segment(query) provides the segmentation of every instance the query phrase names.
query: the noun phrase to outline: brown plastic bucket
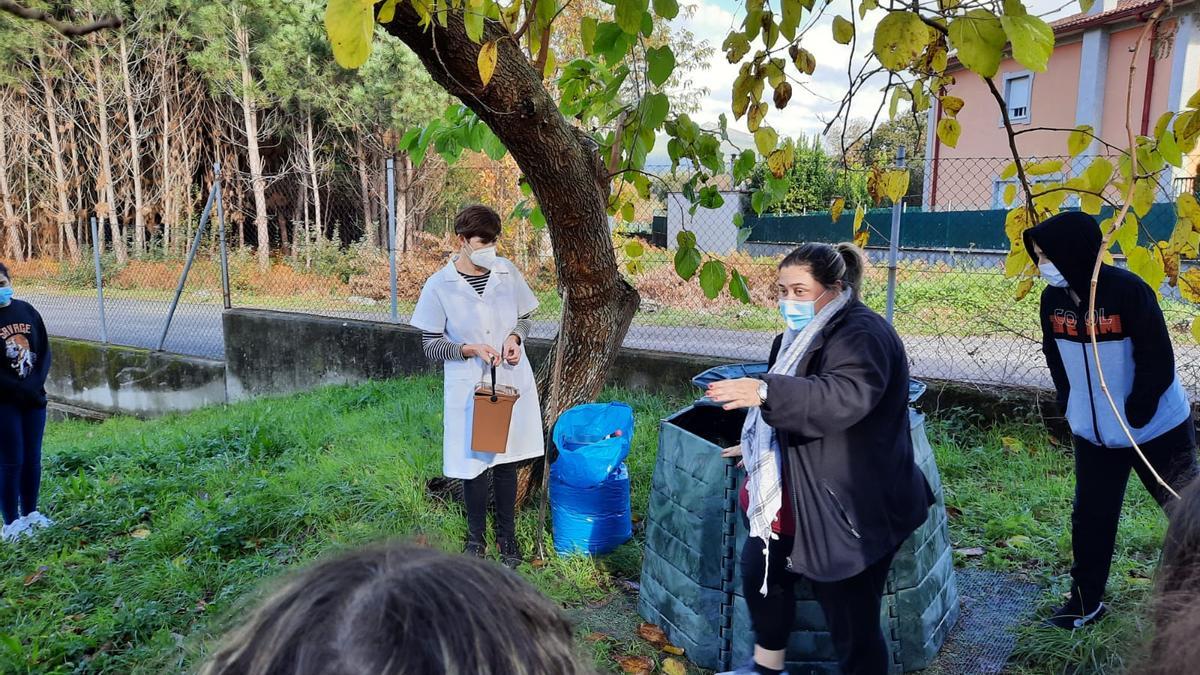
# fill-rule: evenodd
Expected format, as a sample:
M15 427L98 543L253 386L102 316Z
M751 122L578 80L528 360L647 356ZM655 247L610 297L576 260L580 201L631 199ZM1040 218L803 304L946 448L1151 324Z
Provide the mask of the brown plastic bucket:
M477 385L474 395L474 409L472 425L472 451L484 453L502 453L506 451L508 437L514 406L520 395L515 387L495 384L496 374L494 365L491 369L491 385L484 383Z

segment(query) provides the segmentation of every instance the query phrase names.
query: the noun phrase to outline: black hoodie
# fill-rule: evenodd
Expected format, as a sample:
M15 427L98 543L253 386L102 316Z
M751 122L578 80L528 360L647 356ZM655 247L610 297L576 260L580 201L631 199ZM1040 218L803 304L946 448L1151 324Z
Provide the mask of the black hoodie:
M1058 268L1076 297L1065 288L1048 287L1042 292L1040 313L1044 351L1057 393L1057 398L1075 434L1097 445L1127 448L1130 444L1100 386L1086 315L1091 276L1102 238L1098 223L1088 213L1066 211L1024 232L1024 243L1035 262L1049 262ZM1106 264L1101 266L1096 293L1097 341L1105 379L1138 444L1154 439L1189 419L1190 412L1188 401L1175 370L1172 342L1155 291L1139 277L1123 269ZM1047 260L1040 261L1032 248L1035 241Z
M8 305L0 308L0 346L3 350L0 354L0 403L28 407L46 407L47 401L44 387L48 374L51 360L48 337L41 315L28 303L15 299Z

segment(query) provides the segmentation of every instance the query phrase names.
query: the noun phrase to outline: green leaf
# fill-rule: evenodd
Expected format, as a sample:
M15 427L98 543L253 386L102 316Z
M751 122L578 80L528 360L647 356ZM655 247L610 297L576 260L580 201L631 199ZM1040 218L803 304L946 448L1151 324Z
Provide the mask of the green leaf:
M975 9L951 21L948 28L950 44L957 50L956 55L962 64L972 71L984 77L990 78L996 75L1007 40L1004 27L1000 19L987 10Z
M1165 161L1172 166L1179 168L1183 166L1183 154L1178 145L1174 131L1169 127L1163 129L1158 139L1158 148L1159 152Z
M767 206L768 194L763 190L757 190L752 193L751 198L751 207L757 215L761 216Z
M746 227L739 227L737 234L737 245L741 246L748 240L752 233L752 228Z
M612 22L602 22L597 27L593 45L595 53L603 56L606 62L611 65L623 60L634 42L634 38L624 32L621 27Z
M497 45L495 41L490 41L482 46L478 55L477 62L481 82L484 86L488 85L494 73L497 64L498 56Z
M585 54L592 55L595 53L595 42L598 25L598 20L594 17L588 16L581 19L580 30L581 45Z
M679 12L679 6L677 0L654 0L653 5L655 14L664 19L670 20L675 19Z
M999 180L1009 180L1017 175L1017 167L1015 163L1009 163L999 175Z
M493 133L489 130L484 139L482 147L485 154L494 161L499 161L507 154L507 150L500 139Z
M1081 12L1085 14L1090 12L1095 3L1095 0L1079 0L1079 4Z
M735 161L733 169L733 176L735 183L740 183L747 179L753 171L756 163L756 157L754 151L748 149L741 152Z
M382 26L392 22L394 19L396 7L398 0L386 0L380 9L377 20Z
M768 126L761 126L754 134L754 138L757 150L762 155L768 155L775 149L778 143L778 136L776 131Z
M859 3L859 16L860 20L865 19L866 14L871 11L878 8L877 0L861 0Z
M477 44L481 42L484 28L484 4L483 0L468 0L464 12L464 21L465 31L469 40Z
M726 282L726 271L724 265L720 260L712 259L704 263L700 271L700 285L706 297L711 300L716 298L720 293Z
M731 32L722 43L722 50L726 52L728 63L735 64L740 62L750 50L751 46L749 41L745 34L737 32Z
M330 0L327 5L324 20L326 30L336 62L344 68L356 69L365 63L370 53L375 22L373 7L374 3L369 0Z
M1161 296L1160 288L1165 277L1165 268L1162 258L1149 249L1142 247L1135 247L1127 254L1127 266L1129 270L1142 279L1153 289L1157 296Z
M1011 183L1005 186L1003 197L1004 203L1007 206L1011 206L1014 201L1016 196L1017 186L1015 183Z
M666 118L669 112L669 99L664 93L653 93L645 96L640 107L641 109L641 122L642 126L647 128L656 129L662 125Z
M1128 256L1133 252L1137 245L1139 231L1138 222L1135 216L1131 213L1127 213L1123 224L1114 232L1113 237L1114 242L1118 245L1122 254ZM1113 218L1108 218L1101 225L1101 232L1107 232L1112 226Z
M1154 203L1156 194L1156 187L1153 178L1143 178L1135 181L1132 208L1135 214L1140 218L1144 218L1149 212Z
M1080 125L1068 135L1068 148L1069 156L1074 157L1084 152L1092 144L1094 130L1092 126L1088 125Z
M836 16L833 21L832 29L834 38L839 44L848 45L854 37L854 26L851 22L840 16Z
M748 303L752 302L748 281L738 270L732 268L729 283L729 292L732 297L744 303ZM1196 332L1197 340L1200 341L1200 332Z
M1089 191L1097 193L1102 193L1108 185L1114 171L1111 161L1103 157L1098 157L1093 160L1084 173Z
M648 0L616 0L615 18L616 24L628 35L635 36L641 31L644 15L648 8Z
M781 0L782 10L782 15L779 27L780 32L789 42L794 40L801 20L802 12L803 7L800 0Z
M661 86L667 82L676 66L675 56L670 46L664 46L648 49L646 53L647 75L650 81L657 86Z
M635 238L636 239L631 239L625 244L624 249L625 255L630 258L640 258L645 252L644 246L640 240Z
M543 212L539 206L535 206L531 211L529 219L532 227L536 230L540 230L545 228L547 223Z
M1039 176L1048 175L1061 172L1063 165L1063 160L1048 160L1027 165L1025 168L1027 174L1033 176Z
M929 28L915 12L889 11L876 28L873 40L874 52L881 65L894 72L906 70L924 51L934 36Z
M944 118L939 121L936 129L938 138L946 145L952 148L956 147L961 134L961 125L956 119L950 118Z
M1010 3L1006 3L1006 14L1000 18L1005 33L1011 43L1015 60L1034 72L1044 72L1054 48L1055 41L1053 29L1042 19L1028 14L1015 14L1011 15L1007 13Z
M717 209L724 205L724 199L717 187L713 186L706 186L700 190L699 205L707 209Z
M699 268L702 261L701 253L693 245L691 246L678 248L674 260L674 266L677 274L682 278L686 280L690 280Z

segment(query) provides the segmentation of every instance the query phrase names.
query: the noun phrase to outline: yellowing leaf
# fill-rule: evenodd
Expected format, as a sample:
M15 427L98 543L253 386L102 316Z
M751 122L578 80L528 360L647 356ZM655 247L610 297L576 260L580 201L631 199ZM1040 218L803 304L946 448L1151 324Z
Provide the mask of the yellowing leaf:
M378 17L378 21L382 26L393 21L398 0L386 0L379 11Z
M830 214L832 222L836 224L843 212L845 204L845 200L841 197L837 197L833 201L830 208Z
M777 178L781 178L794 166L794 146L789 143L769 153L767 159L768 167L772 174Z
M1024 66L1035 72L1045 72L1055 42L1053 29L1043 20L1035 16L1027 14L1006 14L1000 18L1004 31L1012 45L1013 57ZM1006 13L1008 7L1006 2Z
M909 171L902 169L896 169L886 172L886 196L894 202L899 202L907 192L909 186L910 176Z
M989 11L982 9L974 9L951 21L948 27L949 39L952 47L956 48L959 61L970 70L984 77L990 78L996 75L1007 39L1001 20Z
M151 533L149 529L143 528L139 528L130 533L131 538L140 539L144 539L148 537Z
M1092 141L1093 128L1089 125L1080 125L1068 135L1068 151L1070 156L1074 157L1084 152L1091 145Z
M687 675L687 670L685 665L679 660L672 658L666 658L662 665L662 673L665 675Z
M1031 276L1020 281L1017 286L1015 293L1015 299L1019 301L1025 298L1034 287L1034 280Z
M1124 222L1113 234L1113 240L1119 247L1122 254L1128 256L1136 248L1139 233L1138 222L1133 214L1127 213ZM1106 233L1112 228L1113 222L1113 218L1108 218L1101 225L1101 231Z
M365 63L370 53L375 21L373 13L373 3L369 0L329 0L324 17L326 30L336 62L344 68L356 69Z
M1190 331L1193 338L1197 343L1200 343L1200 317L1195 317L1192 322Z
M833 21L832 28L835 41L841 44L846 45L850 43L854 37L855 30L851 22L840 16L836 16Z
M1149 212L1154 203L1156 194L1156 187L1152 178L1144 178L1139 180L1135 183L1132 204L1132 208L1135 214L1140 218L1144 218Z
M1197 231L1200 231L1200 204L1194 195L1189 192L1183 192L1177 199L1177 211L1179 216L1188 220Z
M778 142L778 136L774 129L768 126L761 126L754 134L754 138L757 150L761 155L766 156L770 154L776 147Z
M1107 187L1114 171L1113 164L1107 159L1102 157L1098 157L1091 162L1085 171L1086 185L1088 190L1095 193L1102 194Z
M1146 282L1154 291L1156 295L1160 295L1160 288L1166 273L1163 259L1147 248L1141 247L1136 247L1127 254L1127 263L1128 269Z
M486 43L482 46L478 55L477 62L481 83L486 87L489 83L494 73L497 64L498 56L497 45L495 41L491 41Z
M999 175L999 180L1008 180L1016 176L1017 172L1017 167L1015 163L1009 163L1001 172Z
M1003 197L1006 206L1011 206L1016 196L1017 186L1015 183L1010 183L1005 186Z
M916 13L903 11L889 11L875 29L873 43L875 54L881 65L894 72L905 70L922 54L933 37L931 30Z
M1060 160L1048 160L1027 165L1025 168L1027 174L1033 176L1042 176L1057 173L1062 170L1063 162Z
M947 146L953 148L956 146L961 134L961 125L956 119L950 118L944 118L939 121L936 129L938 138Z
M1023 246L1019 249L1013 248L1007 255L1005 261L1005 271L1004 276L1007 278L1014 278L1020 276L1027 267L1032 261Z
M1183 166L1183 154L1176 140L1176 135L1172 129L1166 127L1158 137L1158 150L1163 159L1170 165L1178 168Z
M815 58L811 52L803 48L796 47L792 54L793 62L797 70L807 75L811 75L815 72L816 64Z
M1186 300L1193 303L1200 303L1200 269L1196 268L1191 268L1181 273L1178 278L1178 285L1182 297Z
M855 210L852 231L856 235L862 228L865 217L865 209L860 203Z
M965 105L963 99L953 96L946 95L941 98L942 107L949 116L953 117L957 115Z

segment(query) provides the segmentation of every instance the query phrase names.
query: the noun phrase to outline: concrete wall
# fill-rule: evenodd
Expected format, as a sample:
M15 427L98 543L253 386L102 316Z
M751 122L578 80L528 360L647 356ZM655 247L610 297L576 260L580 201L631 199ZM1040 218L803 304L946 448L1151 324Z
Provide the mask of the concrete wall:
M292 393L332 384L342 384L423 373L441 373L441 367L428 361L421 350L419 331L411 326L261 310L236 309L225 312L224 323L228 392L230 401L261 395ZM670 390L686 386L692 376L714 365L731 361L647 350L623 349L610 373L609 385L641 390ZM549 340L530 338L525 346L535 369L548 356Z
M51 337L52 363L46 389L56 413L87 417L121 414L143 417L188 410L225 402L225 370L222 363L194 357L57 337Z

